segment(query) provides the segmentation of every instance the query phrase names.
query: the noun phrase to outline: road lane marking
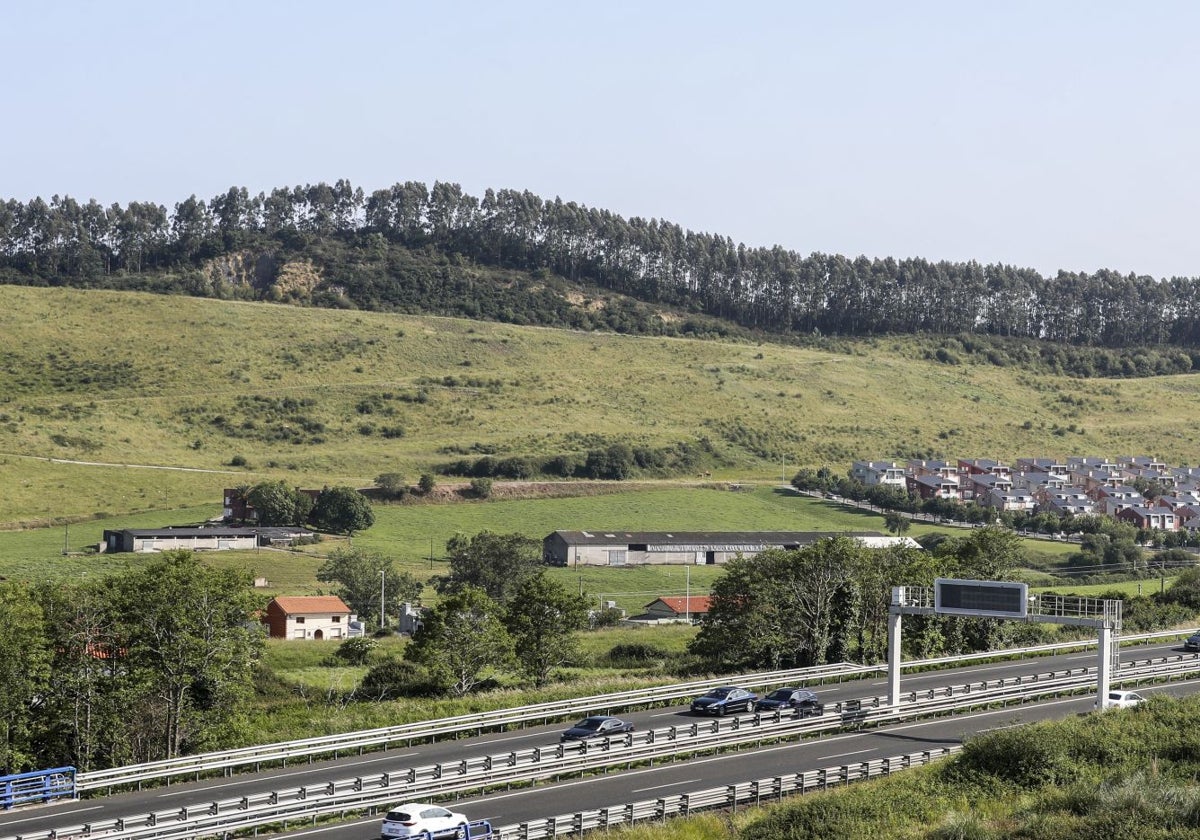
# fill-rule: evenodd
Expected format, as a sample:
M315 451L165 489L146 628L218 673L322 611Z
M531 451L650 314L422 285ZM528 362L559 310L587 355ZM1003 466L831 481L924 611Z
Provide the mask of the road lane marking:
M846 757L863 753L876 751L872 748L826 756L819 760L828 760Z
M88 812L97 810L101 810L104 806L92 806L94 807L83 808L71 811L54 812L54 817L65 816ZM46 815L43 813L40 815L18 820L5 820L1 825L8 826L40 819L44 819Z
M679 785L696 783L702 780L698 778L696 779L691 779L678 782L642 788L631 789L631 793L637 793L660 789Z

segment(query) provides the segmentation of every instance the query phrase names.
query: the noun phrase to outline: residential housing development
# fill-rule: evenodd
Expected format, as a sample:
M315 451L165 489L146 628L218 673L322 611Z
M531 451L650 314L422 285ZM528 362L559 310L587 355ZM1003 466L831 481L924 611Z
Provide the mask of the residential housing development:
M1011 465L989 459L927 460L913 459L905 461L867 460L853 462L848 475L865 486L893 486L919 498L975 503L999 511L1049 512L1059 516L1096 514L1111 516L1143 529L1200 531L1200 467L1172 466L1151 456L1125 456L1111 459L1099 457L1072 457L1064 459L1019 458Z

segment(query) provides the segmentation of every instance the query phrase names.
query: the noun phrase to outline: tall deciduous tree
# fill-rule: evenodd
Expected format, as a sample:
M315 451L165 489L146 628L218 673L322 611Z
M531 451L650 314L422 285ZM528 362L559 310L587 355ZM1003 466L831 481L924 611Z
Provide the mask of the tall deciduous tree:
M463 695L471 691L489 672L503 668L511 662L513 655L513 642L501 620L499 607L482 589L466 586L447 598L425 616L423 623L405 650L406 659L425 665L432 677L456 695Z
M43 733L41 739L42 766L73 766L82 771L137 762L138 757L125 731L128 723L128 689L117 643L119 618L111 604L111 588L98 582L66 584L56 581L43 583L35 591L44 613L48 640L53 653L52 678L47 688Z
M253 508L260 524L269 526L302 525L306 523L313 508L313 500L306 494L302 493L281 480L264 482L254 485L246 495L246 500Z
M50 655L44 630L42 610L26 588L16 584L0 583L0 766L5 774L36 769L30 740L33 717L48 685Z
M396 571L391 560L381 555L354 548L346 549L340 548L334 550L317 571L317 580L339 584L334 592L363 619L374 624L378 619L382 598L385 615L394 612L398 603L416 601L424 585L409 573Z
M236 733L237 712L252 690L253 669L262 645L262 635L253 622L254 601L249 574L229 569L211 569L200 563L190 551L166 552L137 572L112 580L113 608L121 619L115 648L130 679L140 687L143 717L155 725L137 736L157 740L156 758L172 758L184 750L223 745Z
M374 512L368 499L355 489L347 486L325 487L318 496L311 510L310 519L318 529L335 533L351 534L370 528L375 522Z
M501 534L485 531L469 538L458 534L447 542L447 553L450 564L449 574L434 579L434 586L442 594L457 592L466 587L479 587L499 604L507 604L518 589L528 580L537 574L544 564L539 542L519 533Z
M553 670L572 661L578 655L578 644L573 631L586 627L588 619L588 604L584 597L571 591L541 571L527 580L514 592L505 612L504 623L515 643L516 655L522 669L539 687L547 682Z

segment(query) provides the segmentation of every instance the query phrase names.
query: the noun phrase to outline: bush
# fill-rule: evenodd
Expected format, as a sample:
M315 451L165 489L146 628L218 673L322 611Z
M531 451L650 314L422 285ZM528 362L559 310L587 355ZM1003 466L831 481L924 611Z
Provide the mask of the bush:
M425 668L408 660L388 659L371 668L360 683L358 693L364 700L381 701L401 697L429 697L441 695L442 691L433 681Z
M487 498L491 496L492 490L492 478L479 477L470 479L470 489L473 495L479 498Z
M669 658L668 652L655 646L643 643L622 643L614 646L608 653L607 658L610 663L617 667L642 666Z
M358 666L365 665L373 651L378 648L378 644L374 639L363 637L345 639L337 648L334 655L347 664Z

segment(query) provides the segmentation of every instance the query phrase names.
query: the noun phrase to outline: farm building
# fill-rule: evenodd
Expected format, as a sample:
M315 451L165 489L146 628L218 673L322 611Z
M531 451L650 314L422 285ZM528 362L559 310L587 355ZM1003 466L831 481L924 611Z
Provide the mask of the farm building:
M543 558L548 564L562 566L699 565L722 564L739 555L750 556L771 548L792 550L812 544L822 539L840 536L855 538L872 547L895 545L918 546L914 539L902 537L890 537L874 532L666 532L576 531L558 530L543 539Z
M105 530L99 547L102 552L158 552L174 550L191 550L195 551L216 550L253 549L260 545L272 545L289 544L301 537L312 537L312 532L304 529L280 527L246 528L229 527L177 527L173 528Z

